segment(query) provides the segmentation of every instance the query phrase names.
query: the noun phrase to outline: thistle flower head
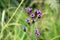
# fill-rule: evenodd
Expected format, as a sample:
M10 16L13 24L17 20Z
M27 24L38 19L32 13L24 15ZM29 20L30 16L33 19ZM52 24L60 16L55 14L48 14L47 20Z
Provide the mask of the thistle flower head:
M26 9L26 12L30 13L32 9L33 8L28 7L24 9Z

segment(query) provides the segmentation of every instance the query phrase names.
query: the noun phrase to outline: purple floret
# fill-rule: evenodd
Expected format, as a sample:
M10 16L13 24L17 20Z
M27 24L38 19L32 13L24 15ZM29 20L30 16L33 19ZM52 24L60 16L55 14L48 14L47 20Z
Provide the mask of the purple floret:
M35 32L35 34L39 33L38 29L36 29Z
M26 12L30 13L32 9L33 8L27 7L26 10Z
M37 14L37 17L40 18L41 16L41 14Z
M41 34L37 33L36 36L39 37L40 35Z
M38 29L35 30L35 34L38 38L40 35Z
M41 14L41 11L37 9L35 9L34 12L38 14Z
M29 23L30 23L30 19L26 19L26 22Z
M33 19L35 16L35 14L30 14L30 15Z

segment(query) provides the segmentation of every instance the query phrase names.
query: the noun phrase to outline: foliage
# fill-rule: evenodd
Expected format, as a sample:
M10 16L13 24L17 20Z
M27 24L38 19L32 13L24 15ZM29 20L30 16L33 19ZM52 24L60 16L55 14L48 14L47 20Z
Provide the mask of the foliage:
M60 19L59 8L58 10L59 6L59 1L55 0L0 0L0 40L60 40ZM27 12L25 10L26 6L27 8L28 6L32 8L33 10L36 9L40 9L42 13L42 17L37 21L33 24L30 25L26 23L25 19L28 17L31 19L27 14ZM38 37L37 38L34 32L34 30L37 28L39 30L40 36ZM21 26L26 26L27 27L26 32L23 31L23 27Z

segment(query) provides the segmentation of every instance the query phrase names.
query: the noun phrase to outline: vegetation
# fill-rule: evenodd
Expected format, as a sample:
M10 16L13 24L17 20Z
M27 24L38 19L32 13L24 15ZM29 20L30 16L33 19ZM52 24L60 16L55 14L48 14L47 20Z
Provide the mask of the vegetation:
M60 4L59 6L60 2L59 0L0 0L0 40L60 40L60 10L59 12L60 8ZM27 6L28 7L31 7L32 8L32 12L33 14L35 9L39 9L41 12L41 17L37 19L36 17L36 19L38 20L33 23L32 22L28 23L26 22L26 18L29 18L31 22L32 19L26 11ZM37 34L39 36L36 36L36 32Z

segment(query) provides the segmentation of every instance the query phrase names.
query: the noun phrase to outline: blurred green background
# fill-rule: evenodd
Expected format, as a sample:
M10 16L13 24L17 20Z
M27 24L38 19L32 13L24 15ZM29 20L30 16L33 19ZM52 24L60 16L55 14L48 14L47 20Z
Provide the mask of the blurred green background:
M60 0L0 0L0 40L60 40ZM42 13L42 17L37 21L33 24L29 25L25 22L25 20L28 16L29 17L26 12L25 9L26 7L30 7L34 10L35 9L40 9ZM34 33L35 27L39 30L40 36L38 37L36 37ZM27 30L28 31L24 32L22 27L24 24L27 28Z

